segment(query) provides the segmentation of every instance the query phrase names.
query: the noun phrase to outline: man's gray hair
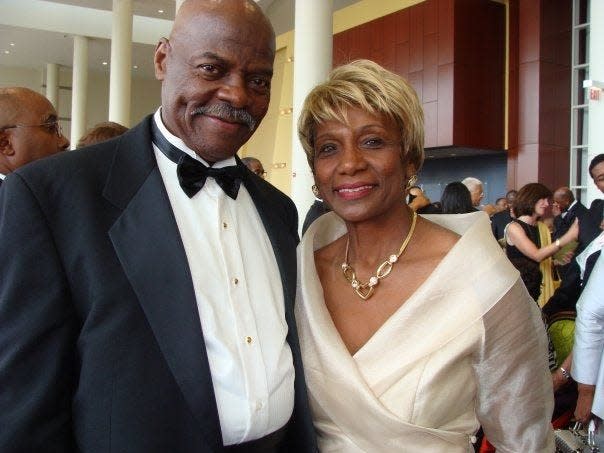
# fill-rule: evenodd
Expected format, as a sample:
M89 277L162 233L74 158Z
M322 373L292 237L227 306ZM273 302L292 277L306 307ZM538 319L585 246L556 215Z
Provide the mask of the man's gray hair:
M472 177L467 177L461 181L468 189L471 192L475 191L478 187L483 185L481 181L479 179Z

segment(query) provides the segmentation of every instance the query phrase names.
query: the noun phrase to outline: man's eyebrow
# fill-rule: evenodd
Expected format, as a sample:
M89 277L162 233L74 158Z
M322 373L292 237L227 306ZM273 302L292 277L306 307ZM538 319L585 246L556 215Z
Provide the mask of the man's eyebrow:
M54 113L50 113L44 116L43 123L49 123L58 121L58 118L57 114Z

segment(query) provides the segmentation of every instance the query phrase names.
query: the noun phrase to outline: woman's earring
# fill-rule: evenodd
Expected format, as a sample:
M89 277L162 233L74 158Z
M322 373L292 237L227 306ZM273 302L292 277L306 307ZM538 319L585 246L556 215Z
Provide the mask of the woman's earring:
M405 187L405 192L407 192L414 186L415 186L418 180L416 173L409 178Z
M316 198L319 198L319 191L317 186L313 184L311 188L312 192Z

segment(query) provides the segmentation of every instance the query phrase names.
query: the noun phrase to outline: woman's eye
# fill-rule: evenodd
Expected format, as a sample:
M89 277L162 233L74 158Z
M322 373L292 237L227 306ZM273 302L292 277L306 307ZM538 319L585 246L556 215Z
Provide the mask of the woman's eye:
M362 143L362 147L365 148L373 148L373 149L382 147L385 145L385 141L380 138L375 137L364 140Z
M317 151L317 155L320 156L327 156L333 154L336 150L337 149L335 145L331 144L322 144L324 145L319 146Z

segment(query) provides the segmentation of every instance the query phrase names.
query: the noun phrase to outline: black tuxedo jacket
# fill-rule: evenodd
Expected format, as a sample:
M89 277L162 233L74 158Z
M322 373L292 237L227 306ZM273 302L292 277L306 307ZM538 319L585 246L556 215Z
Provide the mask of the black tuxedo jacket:
M583 219L587 216L589 212L587 208L578 200L571 208L567 210L565 215L563 218L560 214L554 218L554 233L551 239L558 239L564 235L570 228L575 219L579 219L580 225Z
M155 160L150 137L150 116L143 122L119 138L78 151L63 153L21 168L5 180L0 199L0 280L0 451L91 452L222 452L221 433L210 371L189 268L173 213ZM291 200L268 183L249 173L244 183L255 204L273 246L283 286L288 336L295 368L295 408L288 436L288 451L316 451L293 312L296 282L297 213Z
M503 239L504 235L505 228L512 220L509 209L504 210L494 214L491 218L491 228L494 235L497 240Z

